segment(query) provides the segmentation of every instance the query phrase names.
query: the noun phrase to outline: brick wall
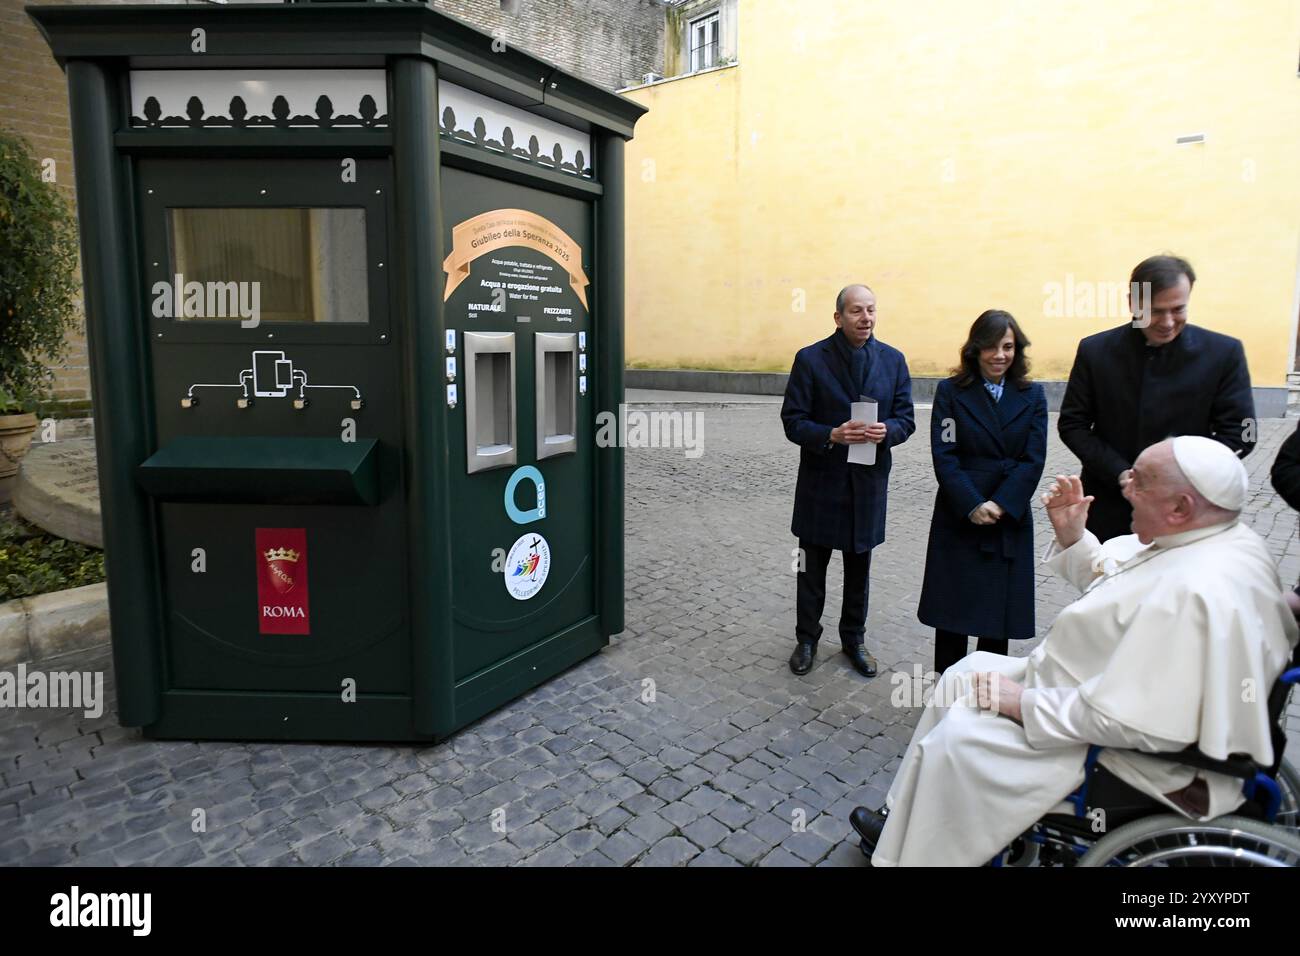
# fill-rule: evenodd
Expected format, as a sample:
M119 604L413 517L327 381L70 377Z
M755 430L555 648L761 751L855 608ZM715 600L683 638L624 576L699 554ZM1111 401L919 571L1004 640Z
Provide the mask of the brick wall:
M518 12L505 12L502 0L430 0L430 6L471 24L610 91L640 83L645 72L662 71L665 16L663 0L510 0L504 5Z
M433 0L431 5L603 87L614 89L639 82L644 72L662 69L664 13L661 0L517 0L515 13L503 12L500 0ZM57 184L71 200L75 197L66 80L39 32L22 7L31 0L0 0L0 125L27 138L39 159L55 159ZM55 397L62 400L84 402L90 398L90 382L83 320L70 338L66 360L55 368ZM146 2L150 0L88 0L92 2ZM49 4L74 0L37 0Z

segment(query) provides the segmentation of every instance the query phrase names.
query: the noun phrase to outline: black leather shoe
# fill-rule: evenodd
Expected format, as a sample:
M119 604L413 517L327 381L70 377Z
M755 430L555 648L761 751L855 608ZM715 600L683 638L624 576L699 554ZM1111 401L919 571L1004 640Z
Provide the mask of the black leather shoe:
M869 678L876 676L877 672L877 661L873 656L866 652L864 646L859 645L842 648L849 658L854 668L862 675Z
M886 817L881 814L863 807L857 807L850 813L850 822L853 828L862 840L864 852L869 849L873 851L883 831Z
M811 669L816 652L815 645L807 643L799 642L789 661L790 670L797 675L806 674Z

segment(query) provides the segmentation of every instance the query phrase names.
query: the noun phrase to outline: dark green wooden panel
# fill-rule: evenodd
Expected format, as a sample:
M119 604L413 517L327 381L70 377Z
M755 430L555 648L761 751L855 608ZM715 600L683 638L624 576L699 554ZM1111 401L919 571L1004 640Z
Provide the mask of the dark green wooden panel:
M311 741L427 741L431 738L413 732L409 697L359 695L355 702L345 704L340 695L283 693L277 695L173 691L163 694L160 719L143 729L146 736L161 739L229 739Z
M288 437L178 437L146 460L137 472L141 487L156 499L172 501L362 505L376 505L380 499L379 441L371 438L349 443L333 438Z
M406 344L399 367L406 405L403 434L409 478L408 516L410 531L407 554L412 642L410 662L414 699L415 730L444 736L454 730L453 687L453 648L450 640L451 598L450 496L447 478L448 442L442 371L442 276L437 266L443 258L439 166L437 73L432 62L414 57L398 59L393 65L394 166L396 171L396 257L400 308L398 318Z
M474 260L470 273L444 304L444 322L456 330L461 344L467 332L514 332L517 464L471 474L466 474L465 401L448 417L449 490L456 504L452 517L454 661L458 685L595 615L594 393L590 384L600 371L589 364L587 395L577 395L577 452L538 460L536 455L535 332L586 332L588 363L592 363L600 332L553 259L525 246L509 246ZM584 272L592 276L591 203L445 166L442 171L444 235L448 250L455 224L495 209L523 209L541 216L563 229L582 248ZM479 280L493 277L492 257L552 267L555 282L566 287L563 294L546 302L512 302L503 313L469 309L489 296ZM550 547L551 567L542 589L529 600L517 600L507 591L500 559L521 536L540 534ZM524 464L536 467L544 477L547 513L541 521L515 524L504 509L504 491L513 472ZM530 482L516 492L516 506L526 510L536 505ZM574 310L568 323L541 310L554 301ZM534 684L548 675L528 672ZM593 302L593 288L587 287L587 302Z
M381 508L350 508L331 506L234 505L174 503L159 506L164 533L162 545L167 602L168 687L176 689L338 692L344 679L352 678L361 692L409 693L411 680L402 530ZM256 528L304 528L306 540L306 584L309 595L310 634L260 634ZM193 550L203 548L205 570L195 573Z
M587 618L570 627L528 648L523 652L492 665L458 684L456 688L456 723L462 726L488 713L598 651L608 643L595 618Z
M317 323L268 323L245 329L237 323L191 323L153 316L145 298L139 315L147 316L151 361L151 396L158 448L135 470L141 485L158 494L158 548L165 583L164 639L167 690L261 693L270 698L306 691L338 696L344 680L355 680L359 693L411 695L409 612L405 555L409 536L402 462L405 418L399 371L405 329L390 321L389 204L392 198L391 166L384 160L358 160L356 183L342 182L339 157L311 159L262 158L205 162L181 159L141 160L137 188L145 293L168 274L168 209L175 206L346 206L366 209L366 276L371 322L351 329ZM310 634L262 634L259 627L257 528L304 528L307 544ZM261 349L282 352L317 390L305 407L295 406L296 391L262 396L240 408L241 380ZM254 736L277 731L249 732L242 717L225 735ZM203 549L206 567L194 571L194 549ZM225 718L214 711L214 729Z
M95 413L99 485L102 507L119 718L128 727L151 722L157 717L162 684L163 653L160 631L162 596L152 504L135 483L134 467L152 451L153 435L149 407L144 331L140 323L129 161L113 152L111 134L124 122L125 112L118 96L121 77L102 64L80 61L67 66L81 242L81 260Z
M624 401L625 338L624 299L625 224L624 217L625 174L624 141L618 136L603 133L597 141L597 174L605 184L605 198L596 206L597 272L596 313L601 332L594 357L600 370L595 391L599 408L618 412ZM625 551L624 528L625 500L625 451L617 445L597 449L597 548L601 558L598 569L598 607L603 633L608 636L624 631L625 597Z

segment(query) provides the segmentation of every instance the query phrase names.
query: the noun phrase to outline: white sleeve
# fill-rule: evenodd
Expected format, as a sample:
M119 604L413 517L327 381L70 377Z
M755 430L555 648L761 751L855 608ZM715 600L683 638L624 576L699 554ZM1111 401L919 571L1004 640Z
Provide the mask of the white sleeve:
M1044 557L1044 562L1057 574L1074 585L1078 590L1083 591L1102 573L1100 569L1100 560L1102 545L1092 532L1085 530L1084 535L1069 548L1061 549L1054 537Z
M1081 743L1151 752L1171 752L1185 749L1187 743L1147 735L1103 715L1084 700L1077 688L1042 688L1024 690L1021 700L1022 721L1029 745L1038 751L1077 745Z

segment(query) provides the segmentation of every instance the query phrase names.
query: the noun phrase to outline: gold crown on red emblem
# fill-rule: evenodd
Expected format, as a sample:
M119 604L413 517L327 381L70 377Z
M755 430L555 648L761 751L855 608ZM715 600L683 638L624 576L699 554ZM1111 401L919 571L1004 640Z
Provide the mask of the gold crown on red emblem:
M268 550L264 553L267 561L272 562L278 560L292 562L297 562L299 558L299 552L295 550L287 548L277 548Z

